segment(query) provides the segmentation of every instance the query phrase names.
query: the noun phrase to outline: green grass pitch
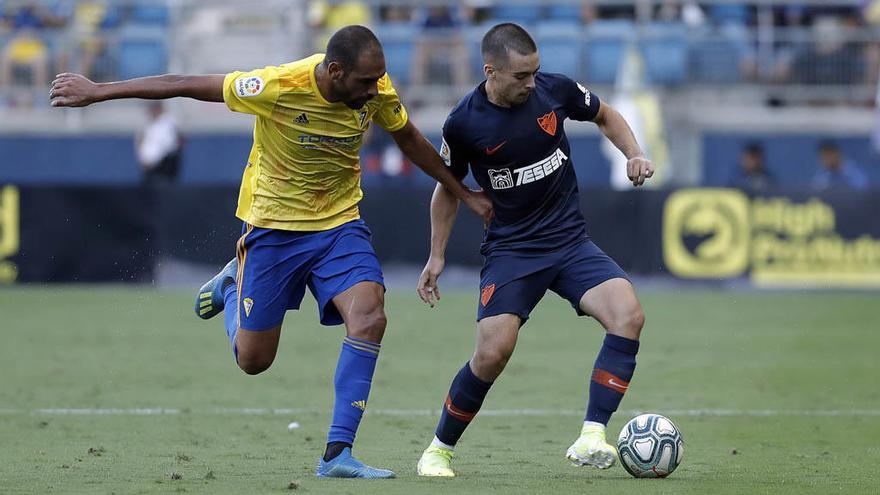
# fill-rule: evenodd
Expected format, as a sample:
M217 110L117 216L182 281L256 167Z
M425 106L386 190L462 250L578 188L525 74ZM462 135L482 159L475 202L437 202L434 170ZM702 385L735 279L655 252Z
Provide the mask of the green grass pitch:
M343 329L319 327L313 302L287 318L278 357L269 372L250 378L235 368L220 320L202 322L191 314L191 294L135 288L66 286L2 289L0 297L0 493L349 493L353 494L470 493L720 494L725 493L877 493L880 450L880 322L877 293L815 293L657 291L640 294L648 317L636 374L620 411L610 423L610 437L637 411L659 412L672 418L684 433L685 451L682 466L666 480L634 480L618 465L606 471L572 467L563 454L578 433L586 397L587 378L602 337L595 321L576 317L564 301L549 294L523 329L517 351L459 446L455 480L420 479L414 472L418 456L432 436L438 411L454 373L471 355L474 338L475 293L446 293L438 308L429 311L410 293L389 293L387 308L389 326L355 452L368 463L397 470L398 479L385 481L319 480L312 475L324 441L332 399L331 382ZM288 432L292 420L301 426Z

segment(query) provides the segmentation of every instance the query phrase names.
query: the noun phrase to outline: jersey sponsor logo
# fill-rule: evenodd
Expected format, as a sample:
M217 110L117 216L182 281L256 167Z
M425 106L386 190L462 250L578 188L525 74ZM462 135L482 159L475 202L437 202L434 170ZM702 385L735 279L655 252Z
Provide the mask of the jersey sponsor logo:
M555 112L551 110L551 112L537 118L538 125L542 130L551 136L555 136L556 131L557 127L557 118Z
M508 169L489 169L488 173L493 189L508 189L513 187L538 181L548 176L560 168L568 158L559 148L553 154L535 163L516 169L512 172ZM517 175L514 182L513 174Z
M494 283L484 287L481 292L481 296L480 300L483 307L487 305L495 291L496 286Z
M510 170L505 168L499 170L489 169L488 172L492 187L497 190L502 189L508 189L514 186L513 178Z
M309 120L307 114L303 112L298 116L294 119L294 122L301 125L307 125L309 124Z
M263 90L265 86L264 82L260 77L254 76L249 77L239 77L235 82L235 90L239 97L251 97L259 95Z
M344 147L351 148L357 145L362 135L357 135L345 137L310 135L305 134L297 136L298 143L308 146L337 147Z
M584 93L584 102L586 107L589 107L591 102L591 94L589 90L584 86L580 83L576 83L578 88Z
M450 148L448 144L443 137L441 145L440 156L444 161L447 167L451 166L451 153Z
M246 317L249 317L250 314L254 304L253 300L250 298L245 298L242 303L245 313Z
M487 147L485 150L486 155L488 156L492 155L502 148L506 143L506 140L499 144L494 147Z

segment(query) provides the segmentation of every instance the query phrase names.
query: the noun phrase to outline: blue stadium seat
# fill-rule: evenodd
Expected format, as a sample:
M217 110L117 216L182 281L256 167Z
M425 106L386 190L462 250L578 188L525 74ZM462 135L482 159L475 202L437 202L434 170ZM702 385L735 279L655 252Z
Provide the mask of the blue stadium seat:
M534 32L537 45L538 44L541 61L541 71L548 72L561 73L577 80L581 76L582 48L580 41L580 28L567 22L551 21L545 21L537 24Z
M747 25L749 21L749 13L747 5L730 4L719 4L711 5L709 9L709 17L715 24L722 25L727 25L729 24L743 26Z
M411 82L411 69L414 50L414 43L417 38L419 30L417 26L407 23L391 23L378 26L375 31L380 39L385 53L386 69L395 84L405 85Z
M529 24L538 20L541 15L541 9L540 4L524 4L496 5L492 10L493 21L500 22L508 21L520 24L524 23Z
M687 32L686 25L679 23L653 23L645 26L639 41L639 45L643 58L647 79L649 83L664 85L672 85L684 83L686 77L688 57Z
M722 28L707 30L690 39L688 60L690 81L701 83L731 83L741 81L740 66L748 50L747 34L744 27L729 25Z
M634 35L633 23L629 20L618 19L614 20L599 20L592 23L586 29L587 35L585 45L586 72L585 79L589 84L613 84L617 77L618 71L626 46L627 40Z
M579 5L570 3L560 3L556 4L551 4L546 7L547 20L562 21L580 23L581 9Z
M120 31L117 56L117 71L120 79L127 79L165 73L167 69L168 56L165 42L164 29L152 29L128 27Z
M146 25L167 26L169 22L170 14L166 5L159 3L149 3L139 3L132 6L130 14L130 20L133 24Z

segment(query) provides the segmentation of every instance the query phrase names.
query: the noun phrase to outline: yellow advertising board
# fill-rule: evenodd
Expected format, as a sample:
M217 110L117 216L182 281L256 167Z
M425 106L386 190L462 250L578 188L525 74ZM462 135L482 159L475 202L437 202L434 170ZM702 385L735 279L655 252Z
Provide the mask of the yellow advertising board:
M17 254L20 246L20 239L19 222L20 218L19 209L19 190L13 186L0 187L0 284L14 282L17 277L17 268L15 264L7 259Z
M880 240L865 233L855 238L844 238L838 233L836 212L832 206L815 196L799 203L786 196L750 198L740 191L731 189L686 189L674 192L666 200L663 216L663 258L669 271L678 277L696 279L713 279L746 276L757 286L835 287L880 287Z

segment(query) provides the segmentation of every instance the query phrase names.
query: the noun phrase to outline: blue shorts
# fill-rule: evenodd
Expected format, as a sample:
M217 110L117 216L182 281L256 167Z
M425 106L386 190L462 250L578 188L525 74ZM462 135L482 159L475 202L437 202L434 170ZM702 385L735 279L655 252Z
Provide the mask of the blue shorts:
M579 315L585 314L580 308L580 300L588 290L612 278L628 278L627 274L607 255L591 241L586 240L551 253L532 255L517 253L489 254L481 271L480 298L478 303L477 320L501 314L516 314L525 322L548 288L568 300Z
M371 232L362 220L354 220L327 231L313 232L297 232L256 227L245 224L243 234L237 245L237 255L239 263L239 327L247 330L258 331L271 329L281 324L287 309L299 309L307 286L317 301L322 325L340 325L344 321L331 299L359 282L370 281L385 285L380 266L370 241Z

